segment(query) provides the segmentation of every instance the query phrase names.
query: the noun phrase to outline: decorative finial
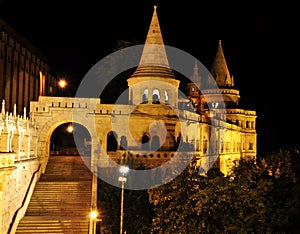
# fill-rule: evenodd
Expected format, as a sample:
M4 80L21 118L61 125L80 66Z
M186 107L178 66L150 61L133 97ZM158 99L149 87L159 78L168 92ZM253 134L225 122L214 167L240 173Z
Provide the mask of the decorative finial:
M16 117L17 115L17 108L15 103L14 105L13 116Z
M24 107L23 114L23 118L26 119L26 107Z
M157 5L154 5L154 10L158 9L157 8Z
M2 101L2 106L1 113L4 114L5 114L5 100Z
M221 45L221 40L219 40L219 45Z

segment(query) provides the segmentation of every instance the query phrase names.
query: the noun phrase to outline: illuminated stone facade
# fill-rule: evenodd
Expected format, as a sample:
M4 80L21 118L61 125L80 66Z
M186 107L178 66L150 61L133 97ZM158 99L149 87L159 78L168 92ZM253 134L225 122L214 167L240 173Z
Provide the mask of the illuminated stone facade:
M154 168L170 160L177 154L177 160L184 160L184 155L194 155L197 159L199 170L204 173L211 167L219 167L223 173L227 175L234 161L243 158L256 158L256 111L241 109L239 103L240 96L239 91L235 88L233 76L230 75L223 52L221 41L219 43L215 59L210 74L210 79L204 79L199 72L198 63L195 64L193 73L185 91L185 97L179 96L179 87L180 81L170 68L163 40L155 7L139 66L127 80L129 89L128 104L102 104L100 98L79 98L46 96L40 95L37 100L30 102L30 117L26 119L26 109L23 117L18 116L15 105L11 114L6 113L3 101L0 122L0 151L2 151L0 169L2 170L1 193L2 201L11 202L7 197L13 193L12 189L22 191L18 194L24 194L24 188L35 186L26 181L22 187L19 181L15 187L8 188L6 185L18 180L16 172L23 176L22 165L33 175L34 170L39 172L33 177L36 181L41 173L44 173L50 154L50 143L52 134L57 127L65 123L75 122L85 127L89 133L90 151L91 158L89 167L93 170L109 166L107 156L115 162L119 163L123 160L129 161L134 169L142 165L148 168ZM1 206L2 226L0 230L6 232L16 210L20 209L15 224L19 221L26 209L26 205L20 207L18 202L14 207ZM30 193L26 198L27 204L30 197ZM41 169L36 168L40 163ZM26 174L27 181L30 176Z
M127 80L129 92L128 99L128 104L102 104L100 99L94 98L69 98L40 96L38 102L32 102L30 111L31 119L37 126L39 139L38 154L46 164L49 153L50 138L55 128L61 124L74 121L86 127L90 134L92 162L96 165L101 166L105 164L102 155L107 154L116 161L126 154L136 167L141 164L147 167L152 168L173 157L177 151L195 154L198 159L198 164L205 171L213 166L219 167L223 173L227 174L233 161L242 157L256 157L256 112L252 110L244 110L239 107L239 91L235 89L233 77L229 73L220 41L212 68L210 72L211 79L204 79L200 76L197 62L194 67L194 73L191 78L191 82L187 84L186 98L179 97L179 86L180 82L170 68L155 8L142 54L139 65L133 73Z

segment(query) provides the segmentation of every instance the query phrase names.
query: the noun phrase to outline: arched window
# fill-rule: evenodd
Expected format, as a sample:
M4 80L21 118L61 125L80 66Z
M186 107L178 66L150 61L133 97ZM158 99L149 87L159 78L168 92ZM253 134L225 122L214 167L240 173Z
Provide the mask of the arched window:
M126 136L121 136L120 143L120 150L126 150L128 145Z
M156 151L158 151L160 148L160 138L156 135L152 137L151 148L151 150Z
M142 97L142 104L144 104L148 103L148 89L145 89Z
M160 97L159 90L158 89L154 89L152 95L152 103L155 104L160 104Z
M110 131L107 135L107 151L116 151L118 147L117 139L117 135L114 131Z
M142 137L142 149L145 150L149 150L149 143L150 139L148 135L146 134L145 133Z
M169 97L167 91L165 91L165 104L169 104Z
M207 152L208 146L208 142L206 138L207 137L204 137L203 142L203 153L206 154Z

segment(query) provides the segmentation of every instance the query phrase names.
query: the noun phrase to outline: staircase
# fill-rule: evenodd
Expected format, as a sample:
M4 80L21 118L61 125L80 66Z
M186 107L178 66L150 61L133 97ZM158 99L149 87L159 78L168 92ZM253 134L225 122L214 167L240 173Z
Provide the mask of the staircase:
M16 231L16 233L62 233L66 234L70 233L83 234L87 234L89 230L89 216L91 201L92 173L85 164L80 156L50 156L45 173L41 175L40 179L35 186L29 205L24 217L20 221Z

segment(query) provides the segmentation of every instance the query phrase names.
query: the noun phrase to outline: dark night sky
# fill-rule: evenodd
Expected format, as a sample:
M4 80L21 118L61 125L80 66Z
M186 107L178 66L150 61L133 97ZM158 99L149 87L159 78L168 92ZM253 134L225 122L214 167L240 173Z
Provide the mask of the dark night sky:
M57 76L66 76L74 88L93 65L114 50L117 40L134 40L144 42L152 15L154 2L158 5L157 11L165 44L185 51L196 57L209 69L216 52L219 38L221 39L229 71L235 78L235 83L240 91L241 101L249 105L249 109L257 110L258 151L262 152L299 144L298 104L299 98L299 92L296 82L299 76L298 65L296 34L299 28L296 9L291 3L258 1L240 1L236 3L224 3L230 1L170 1L164 0L158 1L142 0L120 1L60 1L0 0L0 17L46 55L52 70Z

